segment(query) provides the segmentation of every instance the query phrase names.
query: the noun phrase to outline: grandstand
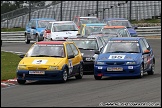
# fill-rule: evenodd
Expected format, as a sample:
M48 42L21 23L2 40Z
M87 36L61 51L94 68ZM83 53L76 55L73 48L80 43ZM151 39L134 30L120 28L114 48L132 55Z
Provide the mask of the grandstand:
M161 16L161 1L131 1L131 8L130 5L130 1L126 2L127 1L98 1L98 18L102 20L103 18L110 17L110 18L115 17L119 18L120 17L129 19L134 20L148 19L152 19L155 16ZM53 18L56 20L61 21L59 20L65 21L72 20L74 16L86 16L89 14L96 16L97 5L97 1L62 1L62 5L61 5L61 1L59 1L55 4L48 4L47 6L33 9L30 14L30 18ZM16 16L17 11L13 12L16 14L14 15L9 18L7 13L4 18L3 16L5 15L1 15L1 24L1 28L5 28L22 27L24 28L27 23L28 23L29 19L29 10L27 7L20 12L24 12L23 14ZM61 15L61 8L62 6L62 18ZM4 20L2 20L2 19L6 19ZM131 15L131 19L130 17Z

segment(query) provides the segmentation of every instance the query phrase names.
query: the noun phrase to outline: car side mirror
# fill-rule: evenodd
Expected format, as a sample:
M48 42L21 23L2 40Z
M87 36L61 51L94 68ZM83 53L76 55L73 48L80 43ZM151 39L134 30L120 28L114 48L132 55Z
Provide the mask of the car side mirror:
M19 56L20 58L24 58L25 54L20 54Z
M69 54L68 59L76 57L74 55L70 55Z
M95 54L100 54L100 51L99 50L95 50Z
M144 53L142 54L149 54L150 52L150 50L144 50Z

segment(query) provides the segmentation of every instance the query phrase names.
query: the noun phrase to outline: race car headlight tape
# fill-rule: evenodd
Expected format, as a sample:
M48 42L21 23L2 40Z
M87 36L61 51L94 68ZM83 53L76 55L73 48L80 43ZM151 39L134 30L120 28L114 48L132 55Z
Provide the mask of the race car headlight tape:
M17 69L20 70L25 70L26 69L26 65L18 65Z
M59 67L57 66L49 66L49 70L58 70Z
M104 62L96 62L97 65L104 65Z

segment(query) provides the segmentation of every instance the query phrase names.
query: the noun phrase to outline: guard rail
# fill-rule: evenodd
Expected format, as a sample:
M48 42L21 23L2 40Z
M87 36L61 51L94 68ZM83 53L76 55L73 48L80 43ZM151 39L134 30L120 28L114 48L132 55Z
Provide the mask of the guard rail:
M3 42L24 42L25 38L24 33L24 31L20 31L16 32L1 32L1 38ZM138 27L138 29L136 29L137 33L139 37L143 37L156 36L161 36L161 26L156 26L152 27Z

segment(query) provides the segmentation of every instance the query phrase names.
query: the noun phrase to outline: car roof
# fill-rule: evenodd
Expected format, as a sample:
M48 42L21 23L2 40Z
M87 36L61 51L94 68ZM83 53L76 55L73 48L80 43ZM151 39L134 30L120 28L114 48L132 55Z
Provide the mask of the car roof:
M108 21L113 20L128 20L125 18L105 18L104 20Z
M95 40L93 39L97 40L96 39L95 37L86 37L80 36L76 38L67 38L67 40L88 40L86 39L91 40L89 39Z
M84 25L88 26L103 26L107 24L104 23L89 23Z
M127 28L124 26L109 26L107 25L102 28Z
M61 45L68 42L64 41L41 41L39 42L34 43L37 44L51 44L56 45L54 44L59 45L57 44Z
M88 16L84 17L78 17L81 18L96 18L98 17L91 16Z
M80 16L75 16L75 18L98 18L94 16L82 16L84 17Z
M145 37L113 37L109 40L114 41L120 40L131 41L138 41L143 38Z
M30 19L33 20L56 20L52 18L32 18L34 19Z
M72 21L53 21L53 23L75 23Z

